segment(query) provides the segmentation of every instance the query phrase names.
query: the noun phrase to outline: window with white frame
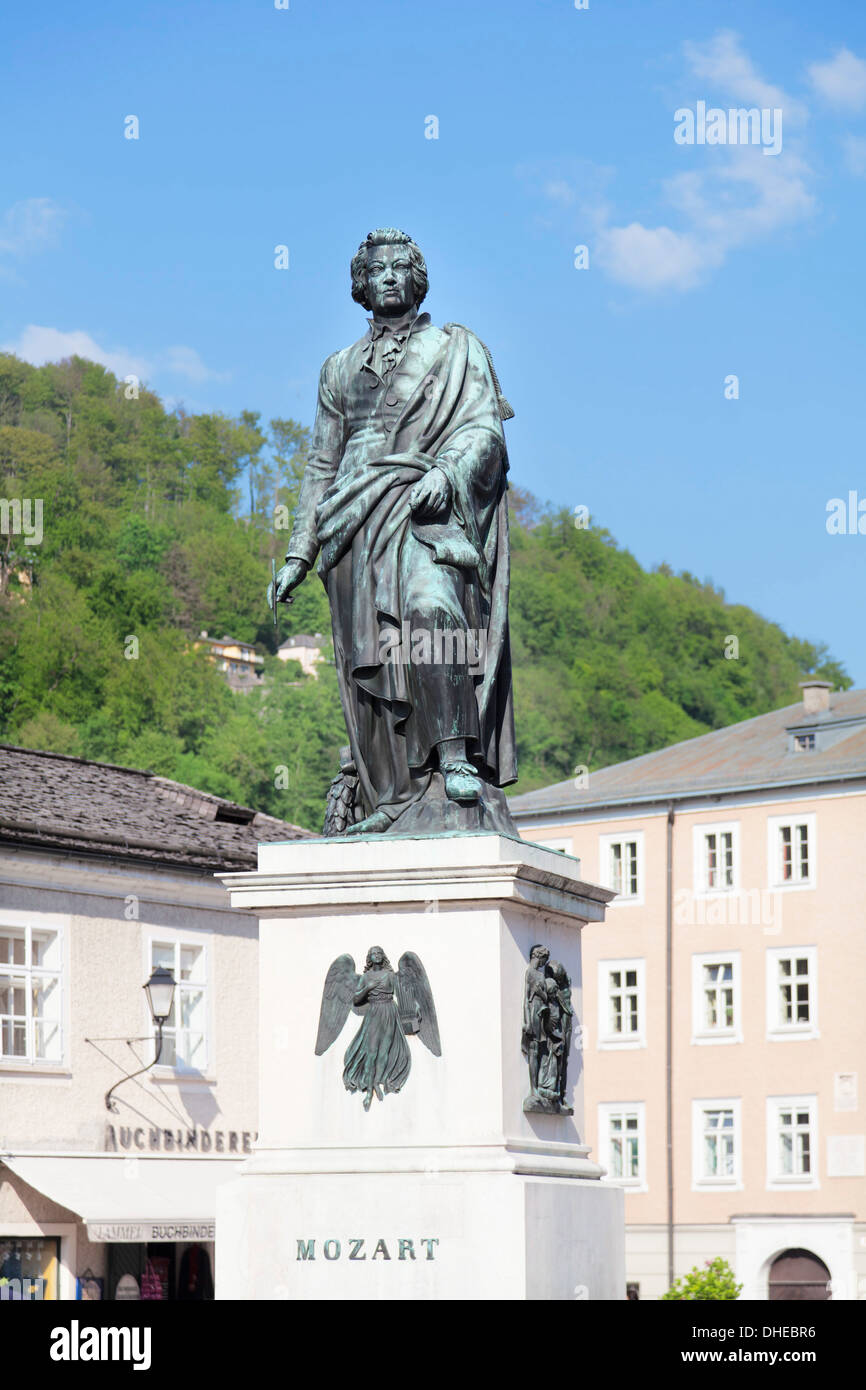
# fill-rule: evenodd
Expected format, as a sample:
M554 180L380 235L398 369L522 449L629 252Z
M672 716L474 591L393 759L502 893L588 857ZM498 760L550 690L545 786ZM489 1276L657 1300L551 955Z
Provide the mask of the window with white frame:
M740 1104L739 1099L693 1101L693 1172L696 1186L739 1185L741 1161Z
M767 1144L769 1185L809 1187L817 1186L817 1098L813 1095L768 1098L768 1129Z
M640 902L643 898L643 831L629 834L607 834L600 836L599 847L600 876L604 885L618 895L615 902Z
M643 959L619 959L599 961L598 992L600 1013L599 1022L599 1046L643 1046L645 1042L644 1030L645 1010L645 963Z
M705 953L693 956L693 1042L741 1041L740 1023L741 995L741 981L740 952L724 951L715 953Z
M770 1037L818 1037L817 983L817 951L815 947L787 947L767 950L767 1029Z
M60 932L27 925L16 926L2 925L0 929L0 1061L58 1063L63 1059L62 1012L62 944Z
M806 813L795 817L768 817L768 836L769 884L775 888L811 887L815 885L816 821L814 813Z
M207 971L206 948L202 945L179 941L169 942L152 941L151 946L151 968L162 967L172 972L176 985L171 1011L163 1029L163 1046L159 1065L184 1070L205 1071L208 1059L207 1038Z
M738 873L739 825L735 823L717 825L701 825L694 828L695 873L696 891L706 893L725 892L737 888Z
M629 1103L604 1103L599 1106L599 1138L600 1160L607 1171L608 1180L630 1186L642 1186L645 1182L645 1102Z

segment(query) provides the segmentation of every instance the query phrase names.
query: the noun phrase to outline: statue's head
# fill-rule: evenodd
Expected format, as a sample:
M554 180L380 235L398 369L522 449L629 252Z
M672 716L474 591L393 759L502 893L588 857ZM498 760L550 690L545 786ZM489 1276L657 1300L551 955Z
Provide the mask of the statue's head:
M530 960L536 969L542 969L546 964L549 958L549 949L542 944L536 944L531 948L530 955Z
M549 962L549 969L552 976L560 988L566 988L569 983L568 976L563 965L559 962L553 960Z
M380 946L372 946L369 950L367 954L365 966L365 970L378 970L391 968L384 951Z
M428 288L426 263L420 249L406 233L395 228L378 228L367 235L351 262L352 298L363 307L382 317L399 318L413 307L418 308L426 296Z

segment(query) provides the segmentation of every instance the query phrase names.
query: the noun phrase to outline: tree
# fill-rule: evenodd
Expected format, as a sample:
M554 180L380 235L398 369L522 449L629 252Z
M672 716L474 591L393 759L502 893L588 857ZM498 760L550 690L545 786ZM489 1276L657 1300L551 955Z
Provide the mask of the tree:
M28 378L36 369L15 356L7 353L0 353L0 425L17 425L20 419L22 396Z
M254 444L249 427L218 413L182 417L182 436L185 448L186 495L222 511L230 512L236 499L235 485L243 466L242 460Z
M264 598L272 559L281 564L310 444L310 430L295 420L274 418L265 430L254 410L237 417L170 411L144 386L132 394L104 367L77 357L37 368L0 353L0 612L0 738L142 767L216 791L318 830L328 785L346 739L333 663L319 667L318 680L302 677L286 663L267 660L262 688L236 696L196 644L201 629L254 644L269 654L288 633L331 633L327 595L314 569L273 623ZM521 791L574 776L575 766L602 767L799 700L797 682L812 672L845 689L851 680L825 647L790 636L743 605L730 605L714 585L662 566L649 574L608 532L594 525L576 527L574 516L512 489L512 591L510 616ZM43 503L42 540L32 545L6 518L27 499ZM724 656L731 633L738 637L738 658Z
M270 422L270 443L276 480L276 487L273 497L274 509L281 501L291 509L296 503L310 446L310 429L291 419L274 418Z
M696 1266L686 1275L676 1280L668 1291L661 1296L663 1300L713 1301L734 1300L739 1298L743 1285L736 1283L734 1273L729 1264L720 1256L711 1261L706 1261L704 1270Z

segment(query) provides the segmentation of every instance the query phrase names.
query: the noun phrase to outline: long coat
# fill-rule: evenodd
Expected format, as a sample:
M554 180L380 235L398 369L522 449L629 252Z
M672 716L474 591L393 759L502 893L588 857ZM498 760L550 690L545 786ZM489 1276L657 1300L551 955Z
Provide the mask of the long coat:
M502 427L502 404L486 349L467 328L451 324L440 330L419 314L387 384L374 370L371 334L326 360L320 375L318 415L287 554L312 562L320 551L319 573L329 594L340 688L349 738L367 810L382 809L394 820L428 794L436 764L433 747L444 738L463 736L480 773L492 787L503 787L517 779L507 610L509 577L506 489L507 455ZM481 670L454 673L387 659L388 640L407 626L424 620L480 634L484 658ZM452 501L445 517L423 522L411 514L408 495L427 469L439 467L451 483ZM441 709L456 709L460 728L443 727Z

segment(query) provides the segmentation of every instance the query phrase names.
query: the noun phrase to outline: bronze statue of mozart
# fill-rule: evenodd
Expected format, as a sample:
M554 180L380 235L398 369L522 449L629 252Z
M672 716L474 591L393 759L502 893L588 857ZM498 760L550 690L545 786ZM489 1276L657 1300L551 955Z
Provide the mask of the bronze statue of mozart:
M423 253L407 234L391 227L369 232L351 262L352 297L371 314L363 337L326 359L320 375L316 421L285 563L276 576L276 601L286 601L316 561L330 602L337 670L349 744L326 834L423 834L485 829L516 833L501 789L517 779L508 620L509 550L506 497L508 460L502 422L514 414L501 393L488 349L470 330L454 322L438 329L420 309L429 285Z

